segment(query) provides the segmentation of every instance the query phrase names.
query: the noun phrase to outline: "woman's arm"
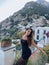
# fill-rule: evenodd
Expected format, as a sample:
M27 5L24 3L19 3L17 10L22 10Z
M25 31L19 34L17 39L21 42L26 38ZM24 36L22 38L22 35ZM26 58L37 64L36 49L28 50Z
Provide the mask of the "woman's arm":
M32 45L38 49L45 55L48 55L44 52L46 51L43 51L43 49L39 47L35 44L34 40L32 40Z

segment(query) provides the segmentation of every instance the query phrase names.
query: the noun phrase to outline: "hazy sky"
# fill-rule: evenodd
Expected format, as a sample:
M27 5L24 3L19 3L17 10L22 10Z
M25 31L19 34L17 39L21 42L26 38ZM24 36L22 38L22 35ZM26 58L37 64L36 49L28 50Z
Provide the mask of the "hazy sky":
M25 3L26 3L30 1L37 1L35 0L0 0L0 22L11 15L15 12L19 10L23 7L24 7ZM49 1L49 0L47 0L45 1Z

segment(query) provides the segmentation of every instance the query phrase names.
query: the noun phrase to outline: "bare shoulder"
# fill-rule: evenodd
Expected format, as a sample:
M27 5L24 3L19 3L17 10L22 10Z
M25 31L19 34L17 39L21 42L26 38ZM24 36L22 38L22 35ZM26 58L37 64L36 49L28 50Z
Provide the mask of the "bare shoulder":
M22 39L27 40L27 38L24 34L22 37Z

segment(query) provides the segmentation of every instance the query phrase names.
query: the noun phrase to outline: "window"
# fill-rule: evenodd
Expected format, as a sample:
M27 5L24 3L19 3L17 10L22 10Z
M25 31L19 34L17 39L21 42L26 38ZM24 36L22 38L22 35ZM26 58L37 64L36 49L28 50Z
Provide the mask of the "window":
M45 40L45 36L43 36L44 41Z
M37 35L37 40L39 40L39 35Z
M37 34L39 34L39 30L37 30Z
M44 30L44 35L46 32L46 30Z

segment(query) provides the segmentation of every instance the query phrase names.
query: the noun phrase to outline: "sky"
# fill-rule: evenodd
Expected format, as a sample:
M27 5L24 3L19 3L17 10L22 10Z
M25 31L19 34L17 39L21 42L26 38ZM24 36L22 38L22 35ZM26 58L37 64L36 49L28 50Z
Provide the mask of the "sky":
M2 21L11 15L15 12L16 12L24 7L25 4L30 1L37 1L35 0L0 0L0 23ZM49 1L49 0L47 0L45 1Z

